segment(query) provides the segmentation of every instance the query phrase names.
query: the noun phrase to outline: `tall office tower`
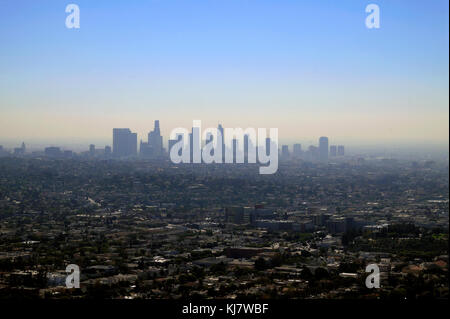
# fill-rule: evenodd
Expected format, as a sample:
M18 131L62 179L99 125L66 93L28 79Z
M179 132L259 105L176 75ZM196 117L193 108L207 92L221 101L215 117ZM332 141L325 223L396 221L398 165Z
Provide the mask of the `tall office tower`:
M131 132L129 128L113 128L113 155L116 157L122 157L137 156L137 134Z
M89 149L89 154L90 156L94 156L95 154L95 146L94 144L90 144Z
M265 146L265 150L266 154L269 154L271 150L270 147L271 149L271 140L268 136L268 138L266 138L265 143L266 141ZM278 153L278 150L277 151Z
M233 155L233 163L245 163L246 154L245 151L245 144L249 142L248 136L244 134L243 140L236 138L236 137L232 139L231 152Z
M319 140L319 160L324 162L328 161L329 149L328 142L328 138L326 137L320 137Z
M343 145L338 145L337 151L337 155L340 156L344 156L345 154L345 150Z
M243 154L244 152L244 163L248 163L249 162L248 159L249 149L253 147L252 141L251 140L248 134L245 134L244 137Z
M289 157L289 150L288 145L282 145L281 154L283 159L288 159Z
M243 140L244 145L243 146L244 158L244 162L246 162L246 159L248 155L249 141L249 136L250 135L246 134L244 136L244 142Z
M189 138L188 143L189 143L188 145L190 157L189 163L193 163L193 134L194 128L192 128L191 131L191 133L189 133Z
M151 152L154 157L159 157L162 155L163 151L163 140L161 135L160 132L159 120L155 120L154 126L154 130L149 133L148 136L148 145L151 149Z
M312 145L308 147L308 150L306 154L306 159L310 160L311 161L315 161L317 160L319 156L318 147Z
M336 157L337 153L337 149L336 145L331 145L330 148L330 157Z
M224 130L221 124L219 124L218 127L218 134L221 134L222 144L221 142L222 152L222 163L225 163L225 141Z
M293 147L293 155L296 157L300 157L302 152L301 148L301 144L294 144Z
M233 163L237 163L239 149L238 151L238 143L236 138L233 138L232 143L232 149L233 159Z

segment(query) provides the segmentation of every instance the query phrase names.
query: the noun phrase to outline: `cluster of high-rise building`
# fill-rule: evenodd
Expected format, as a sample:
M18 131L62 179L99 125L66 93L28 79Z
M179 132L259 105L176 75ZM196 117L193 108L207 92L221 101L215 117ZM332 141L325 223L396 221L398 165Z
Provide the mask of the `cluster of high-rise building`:
M299 158L312 161L318 161L327 162L330 158L339 157L343 157L345 154L345 147L342 145L329 145L329 141L328 137L319 137L319 146L310 145L306 151L303 151L301 144L294 144L292 154L289 150L289 145L282 145L281 148L281 155L280 153L282 159Z
M291 153L288 145L281 145L280 155L282 159L294 158L300 158L313 161L317 160L324 162L328 161L330 157L345 156L345 150L343 145L329 145L329 141L328 137L320 137L318 146L310 145L307 151L302 150L301 144L294 144L292 154ZM181 134L177 135L176 139L169 139L168 144L167 153L163 146L163 138L160 131L159 120L155 120L154 130L148 133L148 142L140 141L139 156L145 158L161 158L168 155L175 144L184 138ZM113 153L114 157L131 157L138 155L136 133L132 133L128 128L123 129L115 128L113 131ZM225 159L225 155L228 148L233 152L233 162L235 162L238 152L242 151L244 158L247 159L248 151L251 147L255 147L248 135L244 135L243 145L239 146L240 141L237 139L232 139L232 145L225 145L224 129L220 123L217 129L221 134L223 138L221 144L223 161ZM193 127L187 138L189 143L191 162L193 162L193 149L195 146L194 136L200 136L199 127ZM265 145L265 149L268 150L272 147L278 147L270 138L266 138ZM214 136L210 136L205 142L207 143L211 141Z
M134 157L138 155L137 140L137 133L133 133L129 128L113 128L113 144L112 155L117 158ZM149 132L147 142L140 141L139 154L141 157L148 158L159 158L164 155L163 140L160 131L159 120L156 120L154 130Z
M232 139L227 139L223 126L220 123L217 128L217 137L216 135L218 145L214 145L211 151L212 154L218 153L222 163L254 163L258 153L258 146L256 144L256 140L252 140L249 134L244 134L238 138L235 134ZM213 134L208 135L205 140L201 140L201 133L199 127L193 127L187 137L188 149L187 149L190 154L190 163L200 163L201 159L194 160L194 153L199 154L203 144L210 144L213 140L215 138ZM273 149L277 149L277 144L269 138L265 138L265 142L263 148L267 154L269 152ZM177 134L176 139L169 139L168 144L168 152L170 152L175 144L183 140L183 134ZM194 150L198 150L199 152L195 152Z
M159 119L154 121L154 129L148 133L147 143L141 140L138 147L138 142L137 133L132 132L129 128L113 128L113 141L112 146L105 146L105 148L97 149L94 144L89 145L89 150L80 154L89 157L118 158L129 158L138 157L152 159L159 159L167 157L175 144L183 139L183 135L177 135L177 139L169 139L167 152L163 145L163 138L161 134ZM318 146L313 145L309 146L307 150L303 150L301 144L293 144L292 153L287 145L280 145L279 154L282 160L293 159L301 159L309 161L317 161L326 162L331 158L345 156L345 149L343 145L329 145L329 138L324 136L319 138ZM247 134L243 136L243 140L233 139L231 145L226 145L224 133L224 129L220 123L217 128L222 137L221 150L223 162L225 162L226 153L229 152L233 154L233 162L237 162L238 157L243 155L244 161L242 162L247 162L250 148L259 149ZM43 154L49 157L57 157L64 158L73 156L73 152L69 150L62 150L58 147L53 146L46 147ZM193 162L193 147L201 147L202 141L197 146L193 136L200 136L199 127L193 127L188 137L190 156L190 161ZM24 155L27 149L24 142L21 146L13 149L13 154L16 156ZM274 147L279 147L270 138L266 138L264 146L267 152ZM4 156L10 154L0 145L0 155ZM213 135L206 139L208 140L202 142L208 143L212 141Z

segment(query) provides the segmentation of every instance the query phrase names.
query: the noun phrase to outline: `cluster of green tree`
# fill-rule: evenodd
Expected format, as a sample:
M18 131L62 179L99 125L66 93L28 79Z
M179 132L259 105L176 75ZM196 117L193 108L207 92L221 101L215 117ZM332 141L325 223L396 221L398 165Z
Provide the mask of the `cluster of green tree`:
M369 241L370 240L360 240L351 245L351 249L355 251L370 251L392 253L409 259L420 258L427 260L431 260L436 256L448 254L448 241L446 240L435 239L431 236L426 236L418 239L400 239L380 238Z

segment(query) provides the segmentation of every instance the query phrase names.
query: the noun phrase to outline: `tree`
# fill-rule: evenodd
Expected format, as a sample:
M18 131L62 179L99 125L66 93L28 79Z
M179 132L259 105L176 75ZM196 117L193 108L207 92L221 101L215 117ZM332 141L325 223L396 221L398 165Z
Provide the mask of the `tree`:
M264 270L268 268L267 266L268 266L264 258L263 257L259 257L255 262L255 269L259 271L260 271Z
M309 281L310 280L314 277L312 273L308 267L304 266L301 272L300 277L301 279Z
M315 271L315 277L317 280L326 279L324 278L329 278L329 274L327 270L321 267L318 267Z

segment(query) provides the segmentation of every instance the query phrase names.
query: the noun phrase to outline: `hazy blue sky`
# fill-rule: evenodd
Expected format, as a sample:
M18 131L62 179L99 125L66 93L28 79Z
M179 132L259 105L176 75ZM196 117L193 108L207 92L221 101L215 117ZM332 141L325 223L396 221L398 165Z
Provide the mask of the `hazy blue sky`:
M278 127L280 139L301 140L327 135L331 142L360 141L419 141L448 142L449 108L448 69L449 25L447 0L417 1L384 1L216 0L102 1L98 0L44 1L0 0L0 142L13 138L28 140L53 138L87 140L111 139L113 127L129 127L144 139L156 119L160 120L165 137L176 126L191 127L193 119L202 119L204 126L216 126L219 121L228 127ZM65 28L65 6L70 3L78 3L81 13L81 28L77 30ZM365 6L370 3L379 4L381 12L381 29L365 28Z

